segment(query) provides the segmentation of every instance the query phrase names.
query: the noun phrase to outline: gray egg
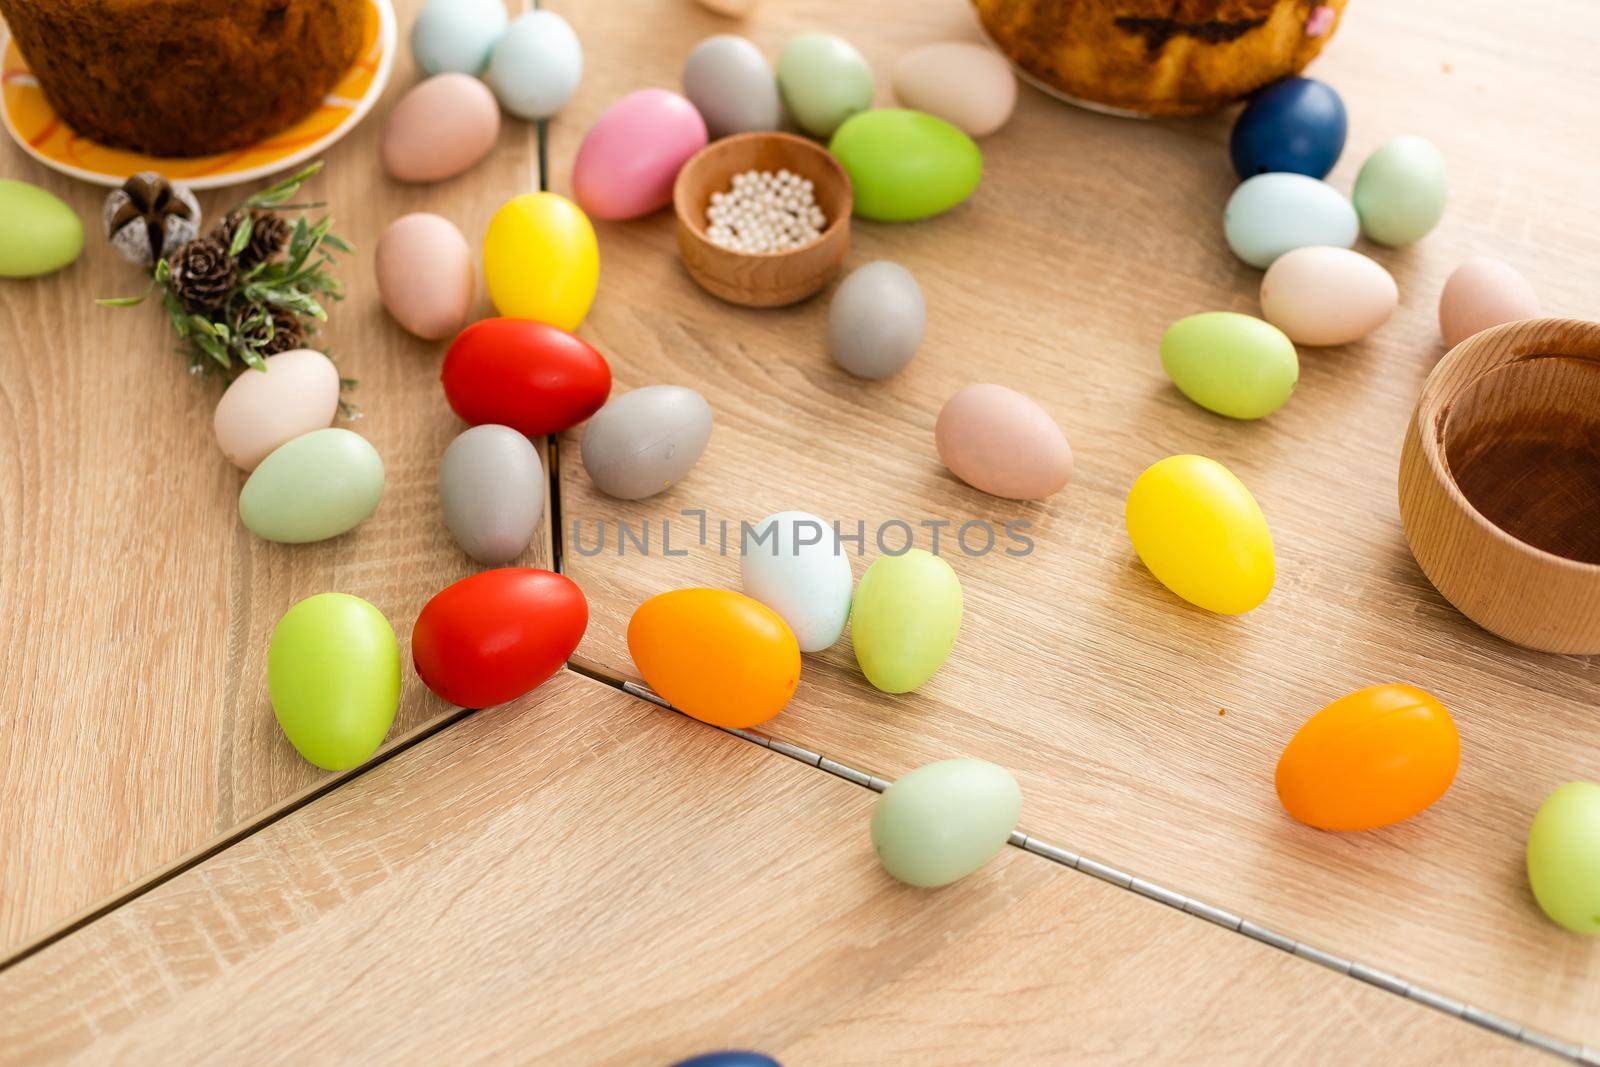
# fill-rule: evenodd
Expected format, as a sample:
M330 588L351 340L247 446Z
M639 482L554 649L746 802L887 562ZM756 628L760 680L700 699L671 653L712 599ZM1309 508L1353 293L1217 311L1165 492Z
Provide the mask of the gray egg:
M740 132L776 130L782 121L782 112L776 80L772 69L758 48L746 38L729 34L720 34L701 41L690 53L685 63L682 77L685 94L704 118L711 138L717 138Z
M440 465L440 497L446 524L462 549L477 562L500 565L514 559L526 549L539 525L547 486L536 449L523 434L505 425L483 424L464 431L447 447Z
M637 389L612 399L589 420L580 445L583 464L594 484L605 494L622 499L642 499L661 492L685 476L704 451L712 431L712 411L702 395L684 386L656 385Z
M910 271L891 261L877 261L854 270L837 289L829 307L828 342L833 359L850 374L869 379L884 379L902 370L913 358L923 338L926 321L925 300L918 284Z

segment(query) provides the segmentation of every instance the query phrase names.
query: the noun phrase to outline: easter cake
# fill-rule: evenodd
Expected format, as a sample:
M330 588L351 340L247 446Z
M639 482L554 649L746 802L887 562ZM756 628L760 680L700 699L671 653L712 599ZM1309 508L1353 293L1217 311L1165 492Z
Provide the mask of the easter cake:
M1149 115L1194 115L1217 110L1267 84L1298 71L1314 58L1335 31L1345 0L973 0L985 31L1026 77L1044 88L1093 107Z
M102 144L163 156L199 156L241 147L283 130L312 111L353 65L361 44L367 0L0 0L0 10L50 105L75 132Z

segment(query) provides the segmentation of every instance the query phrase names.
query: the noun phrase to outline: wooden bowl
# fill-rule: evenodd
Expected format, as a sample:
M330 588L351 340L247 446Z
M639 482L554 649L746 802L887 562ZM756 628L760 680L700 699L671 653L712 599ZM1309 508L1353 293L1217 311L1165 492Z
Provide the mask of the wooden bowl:
M673 189L680 255L689 274L708 292L731 303L753 307L775 307L795 303L820 291L839 270L848 251L853 196L848 176L835 158L822 147L801 137L782 133L756 132L731 136L708 145L682 166ZM815 198L828 222L821 236L805 246L781 252L760 254L736 252L714 245L708 237L706 214L712 194L730 189L734 175L753 169L759 171L789 170L813 181Z
M1516 644L1552 653L1600 654L1600 323L1560 319L1540 319L1506 324L1477 334L1452 349L1433 370L1424 386L1404 444L1399 477L1400 512L1407 541L1424 573L1446 599L1484 628Z

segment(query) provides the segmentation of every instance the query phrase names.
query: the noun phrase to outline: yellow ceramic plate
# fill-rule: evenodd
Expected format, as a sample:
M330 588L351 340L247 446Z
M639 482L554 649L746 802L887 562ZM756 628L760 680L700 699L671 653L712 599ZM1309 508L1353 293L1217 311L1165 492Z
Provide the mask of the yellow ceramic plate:
M62 121L44 97L14 41L4 38L0 74L0 117L13 138L30 155L55 170L92 183L117 187L131 174L152 169L196 189L218 188L250 181L278 172L317 155L352 129L374 105L389 77L396 47L396 22L391 0L368 0L362 49L355 64L317 110L292 127L252 145L214 156L186 158L163 158L104 146L79 136Z

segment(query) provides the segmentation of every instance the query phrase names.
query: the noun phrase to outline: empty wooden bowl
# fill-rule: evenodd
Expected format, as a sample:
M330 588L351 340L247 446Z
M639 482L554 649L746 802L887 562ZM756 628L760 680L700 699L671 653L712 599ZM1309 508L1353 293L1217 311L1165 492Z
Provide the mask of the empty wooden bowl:
M1464 340L1443 358L1427 379L1405 440L1399 476L1400 510L1406 538L1424 573L1446 599L1484 628L1516 644L1553 653L1600 654L1600 323L1539 318L1495 327Z
M756 132L732 136L709 144L682 166L673 189L680 254L687 271L708 292L732 303L753 307L775 307L795 303L821 290L840 269L849 248L849 223L854 201L848 177L835 158L819 145L800 137L782 133ZM761 254L732 251L713 244L708 236L706 216L712 194L729 190L735 175L750 170L776 172L785 168L813 182L815 199L828 222L821 236L797 249Z

